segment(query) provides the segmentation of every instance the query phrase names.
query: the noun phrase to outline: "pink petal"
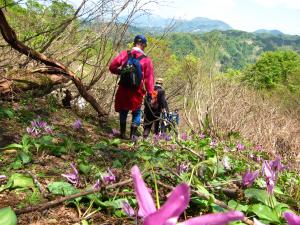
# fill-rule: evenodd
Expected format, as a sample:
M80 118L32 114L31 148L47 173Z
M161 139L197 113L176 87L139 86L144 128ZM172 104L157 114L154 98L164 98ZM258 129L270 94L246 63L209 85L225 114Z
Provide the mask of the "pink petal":
M286 212L282 214L284 215L283 216L288 223L290 225L300 225L300 217L290 212Z
M224 213L219 213L209 214L193 218L186 221L178 224L179 225L208 225L206 224L213 225L225 225L230 222L233 221L240 220L244 219L244 214L238 211L232 211Z
M156 211L156 208L152 197L148 190L140 172L139 168L136 166L134 166L131 170L131 174L133 179L135 192L139 207L139 215L142 215L140 216L145 217L152 213Z
M170 218L172 222L175 219L173 218L178 219L178 218L188 205L190 198L190 192L189 187L188 185L183 183L183 184L178 185L171 193L169 197L165 203L160 209L146 217L144 221L144 225L165 225L166 221L168 225L173 223L170 223Z

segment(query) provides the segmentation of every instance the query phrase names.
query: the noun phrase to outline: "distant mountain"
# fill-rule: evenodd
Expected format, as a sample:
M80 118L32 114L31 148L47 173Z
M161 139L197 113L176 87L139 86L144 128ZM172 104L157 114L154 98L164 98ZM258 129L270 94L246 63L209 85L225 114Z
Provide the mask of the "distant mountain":
M253 33L262 34L267 34L276 35L274 36L279 35L284 35L284 33L278 30L272 30L261 29L257 30Z
M132 26L138 28L142 28L151 32L152 33L162 32L168 26L172 25L173 29L172 30L173 32L196 33L202 33L209 32L214 30L218 30L223 31L233 29L229 25L224 22L218 20L214 20L202 17L197 17L190 20L182 19L175 19L165 18L155 15L137 15L134 19ZM125 17L120 18L120 22L124 21Z

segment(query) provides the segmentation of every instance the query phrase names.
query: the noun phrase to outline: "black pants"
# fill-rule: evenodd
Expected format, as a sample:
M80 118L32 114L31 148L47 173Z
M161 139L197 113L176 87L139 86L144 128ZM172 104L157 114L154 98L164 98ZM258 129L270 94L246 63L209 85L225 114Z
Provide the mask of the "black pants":
M143 134L144 138L148 137L150 133L152 126L153 123L154 125L154 132L155 134L159 134L160 114L162 114L158 111L152 110L148 108L145 108L144 115L144 132Z

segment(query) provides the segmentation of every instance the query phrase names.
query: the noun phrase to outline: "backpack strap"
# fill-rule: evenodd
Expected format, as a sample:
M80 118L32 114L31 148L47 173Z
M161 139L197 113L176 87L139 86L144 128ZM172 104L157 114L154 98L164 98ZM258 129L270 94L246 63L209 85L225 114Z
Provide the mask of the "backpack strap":
M142 55L138 57L137 60L139 60L139 61L144 58L148 57L144 55Z
M145 55L144 54L136 58L134 57L133 56L131 52L131 50L127 50L128 59L129 58L134 58L140 61L142 59L148 57Z

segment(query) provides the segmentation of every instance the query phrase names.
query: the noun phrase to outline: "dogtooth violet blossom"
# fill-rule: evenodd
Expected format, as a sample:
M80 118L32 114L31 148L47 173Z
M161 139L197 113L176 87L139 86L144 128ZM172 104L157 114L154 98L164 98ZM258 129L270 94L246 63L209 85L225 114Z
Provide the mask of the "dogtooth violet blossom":
M245 150L245 146L241 143L239 143L236 145L236 149L241 151L244 150Z
M275 176L275 171L273 171L268 161L265 160L263 163L262 168L262 172L266 179L267 191L271 194L273 193L276 179Z
M4 180L8 178L4 175L0 175L0 180Z
M300 225L300 217L290 212L285 212L284 211L283 216L288 223L290 225Z
M179 174L181 174L188 171L189 169L189 164L187 163L183 163L185 162L181 163L178 167L178 169L177 169Z
M204 139L205 138L205 134L201 133L200 132L199 137L200 139Z
M253 172L250 172L249 170L243 175L242 179L242 183L244 187L248 187L252 186L253 183L258 176L259 174L259 170L257 170Z
M72 184L75 186L77 186L79 183L79 174L74 164L72 162L70 165L73 171L72 173L68 174L60 174L64 177Z
M34 120L29 123L31 123L30 127L27 127L26 129L27 133L31 135L33 137L39 137L44 134L51 134L53 132L52 127L48 125L46 121L41 121L41 119L38 115L37 119Z
M129 217L133 217L135 215L135 211L134 210L127 201L123 200L121 204L122 204L122 209L125 214Z
M231 168L231 166L230 161L228 156L226 156L222 159L222 163L224 167L226 170L230 170Z
M148 191L146 185L143 180L142 176L138 167L134 166L131 170L131 174L133 179L134 187L137 200L139 206L139 210L138 215L141 215L143 218L143 225L198 225L202 224L219 225L224 225L231 221L240 220L244 219L244 214L240 212L236 211L232 211L224 213L209 214L202 216L196 217L180 223L177 223L179 217L184 211L187 207L190 199L190 189L188 185L184 183L180 184L172 191L167 200L163 206L157 210L153 199L151 195Z
M72 125L74 130L78 130L82 129L82 125L83 126L81 121L82 120L78 119L72 124L74 125Z
M99 178L93 186L93 189L96 190L100 189L100 181Z
M112 171L108 168L107 172L104 176L103 174L103 178L104 182L108 183L112 183L116 182L116 178Z
M210 147L213 148L217 147L218 144L216 140L212 140L210 143Z
M269 164L271 168L275 173L283 171L286 167L281 163L281 160L279 156L278 155L275 159L275 160L270 161Z
M182 133L181 135L181 139L185 141L188 139L188 135L186 133Z

